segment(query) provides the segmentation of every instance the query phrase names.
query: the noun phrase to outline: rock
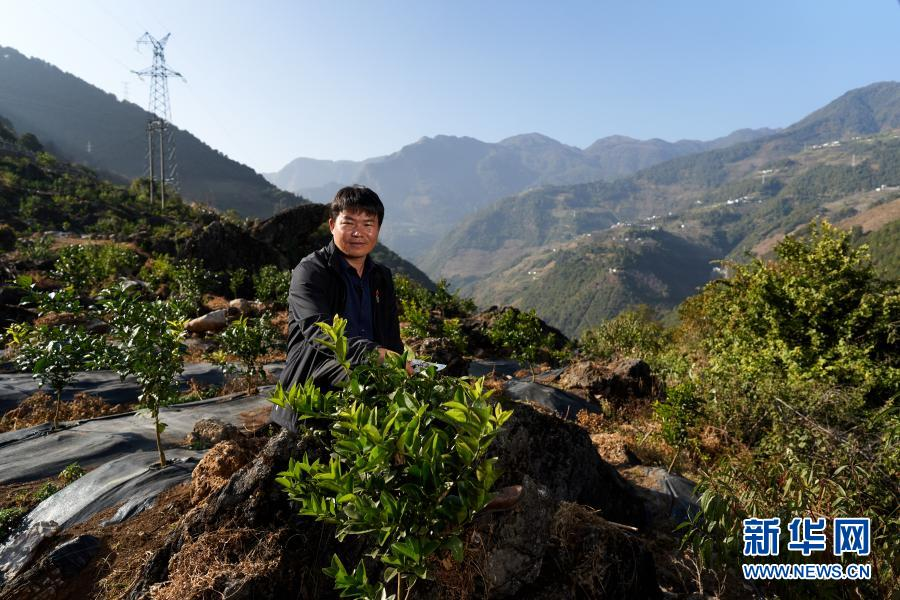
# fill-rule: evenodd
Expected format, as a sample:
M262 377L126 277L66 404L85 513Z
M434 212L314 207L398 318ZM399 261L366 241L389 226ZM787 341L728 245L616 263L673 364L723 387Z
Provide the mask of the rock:
M236 309L242 316L247 316L252 313L251 304L248 300L242 298L232 299L228 304L230 306L228 307Z
M566 367L556 380L561 387L578 392L590 399L604 398L619 406L632 399L649 397L658 391L660 385L647 363L639 359L623 359L607 366L591 361L584 360L575 362Z
M197 465L192 473L191 482L191 500L192 504L198 504L212 493L221 489L235 472L249 462L246 451L235 441L225 440L218 443L209 450Z
M571 503L561 503L551 522L551 542L547 554L553 559L544 561L540 580L546 583L533 594L537 597L584 598L600 599L641 598L651 599L661 597L653 556L638 537L608 522L586 507Z
M196 422L192 431L188 437L188 444L193 447L210 448L223 441L241 442L245 439L236 426L226 423L219 419L201 419Z
M443 375L460 377L467 374L469 361L464 358L462 354L450 341L445 338L424 338L419 340L414 340L410 342L410 346L418 356L427 356L430 361L448 365L441 373Z
M81 572L99 551L101 545L99 539L90 535L80 535L59 545L29 569L13 580L10 585L0 589L0 600L8 600L24 598L54 597L65 590L70 580Z
M287 259L281 267L292 268L306 255L320 248L328 242L328 230L322 226L328 221L329 211L328 205L318 204L302 204L281 212L253 226L250 232L254 238L270 245ZM257 263L248 272L256 272L262 263ZM321 236L313 235L320 232Z
M653 558L640 539L626 527L613 524L599 516L595 510L575 503L557 501L546 487L538 484L526 476L523 480L521 497L513 509L505 512L480 514L476 519L470 539L475 554L484 553L476 571L483 574L482 589L471 595L490 599L523 598L565 599L576 598L656 598L659 594Z
M540 574L550 537L550 524L556 504L547 488L536 483L526 475L522 481L522 494L516 507L511 511L479 518L478 529L479 535L478 539L487 540L484 559L485 595L492 598L515 598L522 588L535 581Z
M274 264L282 268L288 268L288 263L283 255L267 243L256 238L243 228L225 221L216 220L201 228L194 230L185 243L178 257L199 259L209 271L228 271L243 267L249 273L255 273L263 265ZM292 235L288 240L295 240Z
M187 347L189 351L194 351L202 354L206 354L218 348L218 341L214 338L186 337L181 342Z
M498 457L497 469L502 473L496 484L497 488L522 483L526 476L545 487L556 501L577 502L599 510L608 520L640 527L646 523L646 516L642 505L631 486L607 463L598 455L587 432L576 424L553 415L543 413L524 403L511 401L505 407L515 411L496 437L489 451L491 455Z
M651 516L658 522L670 520L677 524L681 523L687 520L699 511L699 499L694 495L695 483L683 477L669 473L663 467L635 466L623 471L623 476L634 485L638 494L644 501Z
M191 320L186 325L186 330L192 333L196 333L219 332L227 328L228 322L227 318L228 314L228 309L219 309L211 312Z

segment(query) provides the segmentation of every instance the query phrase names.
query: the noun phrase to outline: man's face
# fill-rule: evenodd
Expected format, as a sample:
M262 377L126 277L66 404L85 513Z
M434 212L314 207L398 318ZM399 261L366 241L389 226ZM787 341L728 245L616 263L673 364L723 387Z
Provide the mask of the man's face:
M363 211L342 211L335 219L329 218L329 227L334 239L335 244L348 258L364 258L373 250L378 240L379 228L378 219L376 214Z

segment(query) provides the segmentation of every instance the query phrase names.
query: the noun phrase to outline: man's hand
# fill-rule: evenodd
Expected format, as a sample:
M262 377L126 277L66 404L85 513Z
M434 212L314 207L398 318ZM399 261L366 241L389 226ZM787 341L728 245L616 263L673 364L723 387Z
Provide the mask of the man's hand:
M383 347L378 347L377 350L379 354L379 364L383 364L385 358L389 355L397 356L397 353L393 351ZM413 376L414 372L411 362L407 361L405 367L407 372L409 376Z

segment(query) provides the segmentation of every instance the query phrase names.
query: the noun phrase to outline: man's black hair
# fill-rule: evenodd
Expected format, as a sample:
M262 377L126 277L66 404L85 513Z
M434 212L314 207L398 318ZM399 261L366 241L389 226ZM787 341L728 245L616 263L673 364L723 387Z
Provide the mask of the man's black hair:
M371 189L361 185L358 184L341 188L336 194L330 205L330 215L332 219L337 219L338 215L343 211L355 212L356 211L362 211L377 215L379 227L381 226L384 216L384 207L378 195Z

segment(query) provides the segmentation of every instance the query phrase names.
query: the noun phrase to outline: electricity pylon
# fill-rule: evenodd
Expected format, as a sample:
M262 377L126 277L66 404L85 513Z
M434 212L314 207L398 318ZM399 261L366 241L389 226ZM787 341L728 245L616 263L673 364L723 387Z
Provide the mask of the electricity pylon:
M146 75L150 77L150 93L148 110L153 116L148 120L146 128L148 139L148 163L151 203L154 198L154 155L158 156L159 185L161 205L165 209L165 189L167 181L173 189L177 187L174 136L170 127L171 113L168 90L168 77L176 77L186 80L181 74L169 68L165 62L164 50L170 34L158 40L146 32L137 41L139 46L143 44L150 45L153 50L153 63L151 67L138 71L133 71L142 81ZM157 141L154 149L154 137Z

